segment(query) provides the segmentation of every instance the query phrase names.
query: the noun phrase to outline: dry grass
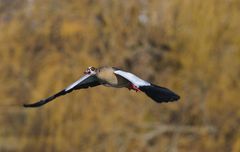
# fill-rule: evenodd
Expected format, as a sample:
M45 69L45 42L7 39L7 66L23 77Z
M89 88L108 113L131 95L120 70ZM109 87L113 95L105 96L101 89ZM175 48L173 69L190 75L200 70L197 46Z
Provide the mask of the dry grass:
M175 152L194 151L198 152L229 151L236 152L240 150L240 130L239 126L240 114L240 104L239 99L240 84L239 80L240 70L240 23L239 19L240 7L239 0L204 0L200 1L180 0L165 1L161 0L145 0L139 1L131 0L113 1L109 0L97 1L84 0L80 1L34 0L14 1L0 0L0 84L0 151L63 151L82 151L87 152L96 151L143 152L150 151L154 152L163 151ZM133 72L157 84L169 87L179 93L182 97L180 102L168 104L156 104L144 95L122 89L119 90L101 87L78 91L58 99L39 109L24 109L19 106L23 103L35 101L58 91L79 77L88 65L98 66L109 65L120 67ZM165 126L172 126L168 129L162 130ZM150 134L152 138L145 138Z

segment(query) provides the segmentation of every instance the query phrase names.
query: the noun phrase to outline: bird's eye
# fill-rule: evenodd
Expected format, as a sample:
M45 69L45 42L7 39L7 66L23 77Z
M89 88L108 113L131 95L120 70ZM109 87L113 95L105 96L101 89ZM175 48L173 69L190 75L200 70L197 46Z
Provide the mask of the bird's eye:
M90 68L91 71L95 71L95 68L93 67Z

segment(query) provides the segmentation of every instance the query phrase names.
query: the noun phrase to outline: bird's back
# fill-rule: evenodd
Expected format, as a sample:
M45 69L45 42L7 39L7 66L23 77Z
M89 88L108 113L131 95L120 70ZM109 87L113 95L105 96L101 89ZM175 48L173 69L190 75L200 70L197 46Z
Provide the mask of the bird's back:
M101 67L98 69L97 76L103 83L103 85L107 86L116 87L127 87L129 85L129 81L128 81L122 77L118 76L114 74L114 68L110 67Z

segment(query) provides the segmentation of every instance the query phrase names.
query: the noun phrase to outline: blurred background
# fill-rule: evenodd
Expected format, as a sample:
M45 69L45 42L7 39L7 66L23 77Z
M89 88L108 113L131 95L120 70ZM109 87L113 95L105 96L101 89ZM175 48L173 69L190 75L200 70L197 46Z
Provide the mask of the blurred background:
M0 0L0 152L32 151L37 152L146 152L240 152L240 52L240 0L204 0L198 1L184 0L62 0ZM39 100L59 91L80 77L88 66L102 66L104 65L115 66L132 72L149 81L172 89L181 96L181 101L165 104L157 104L145 95L124 89L113 89L100 86L86 90L76 91L60 98L38 109L23 109L21 105Z

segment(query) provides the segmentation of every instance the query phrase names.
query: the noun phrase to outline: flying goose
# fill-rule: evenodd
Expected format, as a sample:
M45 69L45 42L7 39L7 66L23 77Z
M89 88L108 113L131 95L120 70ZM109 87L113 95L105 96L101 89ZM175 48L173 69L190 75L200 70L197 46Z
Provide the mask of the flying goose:
M25 104L22 106L27 107L38 107L43 105L51 101L60 96L64 95L73 91L74 90L83 89L100 85L117 88L122 88L124 87L129 89L130 90L135 90L136 92L141 91L151 98L156 102L160 103L165 102L170 102L178 100L180 97L178 95L166 88L155 85L140 78L133 74L114 67L108 67L104 66L104 67L95 68L91 66L91 67L86 68L88 69L84 72L85 75L78 80L61 91L47 98L31 104Z

